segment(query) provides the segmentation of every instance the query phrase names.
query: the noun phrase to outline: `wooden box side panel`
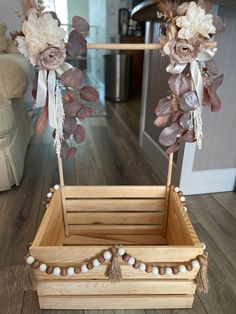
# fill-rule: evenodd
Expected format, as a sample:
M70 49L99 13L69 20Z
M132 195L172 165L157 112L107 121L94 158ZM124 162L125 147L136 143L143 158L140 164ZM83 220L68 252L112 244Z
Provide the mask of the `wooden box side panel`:
M143 295L117 296L113 295L113 296L50 296L39 296L39 303L41 309L97 309L95 310L104 309L168 309L187 308L191 308L193 303L193 295L167 295L157 296L147 295Z
M145 294L156 295L171 295L175 294L184 295L193 294L195 293L196 285L194 281L186 280L175 280L123 280L118 283L112 283L107 280L91 280L83 281L67 280L53 281L55 280L39 281L37 284L37 289L38 295L42 296L47 295L122 295L141 295Z
M63 216L62 202L60 190L54 191L54 193L47 209L45 213L42 221L37 232L34 240L31 247L48 246L62 246L65 239L64 225Z
M169 245L187 245L202 246L195 231L189 218L187 213L184 209L184 207L178 195L174 190L170 190L170 194L168 214L167 225L167 240Z
M64 187L66 214L68 225L69 237L66 238L65 245L109 245L113 245L118 243L124 245L128 244L145 245L162 245L167 244L166 237L163 236L164 224L164 219L166 215L165 202L165 186L68 186Z

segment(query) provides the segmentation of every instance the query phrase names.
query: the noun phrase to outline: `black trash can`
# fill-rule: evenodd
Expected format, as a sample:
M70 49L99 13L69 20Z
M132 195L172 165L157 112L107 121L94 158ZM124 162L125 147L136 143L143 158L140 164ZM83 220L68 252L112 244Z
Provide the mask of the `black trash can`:
M130 84L130 56L123 54L110 54L108 55L104 55L105 61L105 97L111 101L120 102L129 100Z

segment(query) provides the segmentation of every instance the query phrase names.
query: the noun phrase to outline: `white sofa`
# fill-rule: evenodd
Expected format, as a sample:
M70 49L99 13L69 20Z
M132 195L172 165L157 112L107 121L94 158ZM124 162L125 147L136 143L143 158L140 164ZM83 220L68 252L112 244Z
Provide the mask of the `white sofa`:
M21 54L17 53L5 53L0 55L0 191L8 190L14 185L19 185L23 175L25 157L28 145L33 132L31 121L27 112L24 100L24 95L27 89L30 80L32 80L32 70L29 64Z

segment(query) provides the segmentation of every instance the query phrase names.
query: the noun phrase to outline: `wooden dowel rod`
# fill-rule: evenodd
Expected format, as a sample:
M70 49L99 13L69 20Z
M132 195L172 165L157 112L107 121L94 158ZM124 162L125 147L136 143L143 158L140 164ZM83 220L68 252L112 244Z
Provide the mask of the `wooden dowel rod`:
M65 234L68 238L69 234L68 221L67 217L67 213L65 201L64 186L64 178L63 169L62 158L58 158L58 164L59 178L60 184L61 190L60 188L61 196L62 206L63 214L64 226Z
M87 46L88 49L95 49L114 50L157 50L161 48L163 46L159 43L141 44L120 43L119 43L88 43Z
M165 202L165 210L163 226L163 230L162 235L166 237L167 231L167 227L168 215L169 207L170 189L171 181L172 177L173 163L173 154L172 152L169 156L168 167L167 180L166 185Z
M64 185L64 177L63 170L62 159L60 158L58 158L58 166L59 176L60 186L63 187Z
M172 152L169 156L168 169L167 179L167 183L166 184L167 188L170 186L172 177L173 163L173 154Z

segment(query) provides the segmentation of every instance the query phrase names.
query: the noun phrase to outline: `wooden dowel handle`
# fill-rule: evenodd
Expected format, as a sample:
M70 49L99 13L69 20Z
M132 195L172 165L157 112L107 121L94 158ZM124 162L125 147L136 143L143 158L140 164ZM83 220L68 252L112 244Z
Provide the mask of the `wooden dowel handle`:
M62 159L60 158L58 158L58 166L59 176L60 186L63 187L64 185L64 177L63 170Z
M173 165L173 155L175 154L171 153L169 156L168 168L167 181L166 185L168 188L171 184L172 175Z
M88 43L87 46L88 49L95 49L114 50L157 50L161 48L162 46L162 45L158 43L143 44L139 44L121 43Z

